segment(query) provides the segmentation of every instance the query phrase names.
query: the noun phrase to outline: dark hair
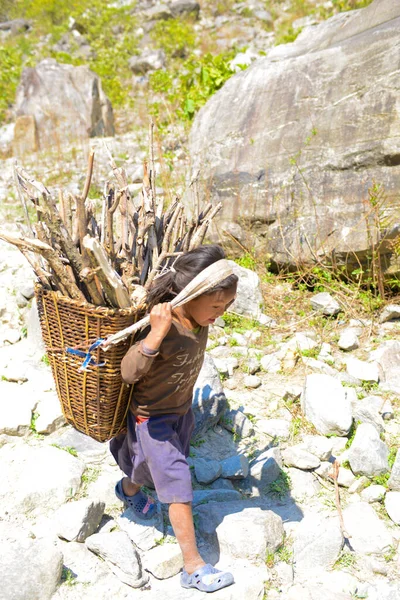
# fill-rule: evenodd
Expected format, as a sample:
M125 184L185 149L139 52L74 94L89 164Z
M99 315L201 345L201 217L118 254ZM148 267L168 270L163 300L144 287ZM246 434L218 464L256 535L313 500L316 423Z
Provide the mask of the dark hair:
M209 266L217 261L225 258L224 250L219 245L202 245L179 256L173 265L173 270L169 270L163 275L155 279L150 286L147 295L146 303L149 310L161 302L169 302L185 288L188 283L202 271ZM238 277L233 274L225 279L216 286L206 292L206 294L211 294L220 291L230 289L238 283Z

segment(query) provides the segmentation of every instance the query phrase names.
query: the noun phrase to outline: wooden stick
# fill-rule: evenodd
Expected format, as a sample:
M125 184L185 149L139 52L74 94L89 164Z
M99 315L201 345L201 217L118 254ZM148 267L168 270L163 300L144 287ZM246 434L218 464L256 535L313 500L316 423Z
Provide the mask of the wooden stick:
M206 234L209 225L216 214L220 211L222 207L222 203L218 203L214 208L206 217L201 225L195 233L190 243L190 250L196 247L202 243Z
M83 294L79 289L74 281L72 281L68 275L66 268L60 259L56 251L49 245L39 240L26 238L22 236L17 237L0 231L0 238L20 248L41 254L47 261L69 296L74 299L82 301L86 301L86 300Z
M343 516L340 499L340 495L338 482L339 468L339 463L336 459L333 465L333 477L335 489L335 502L339 517L340 527L343 537L348 539L352 537L346 532Z
M106 294L108 299L113 306L119 308L126 308L130 307L130 300L128 292L118 274L112 268L108 261L106 252L97 240L89 236L85 236L83 243L88 255L92 268L96 269L96 274L100 281Z

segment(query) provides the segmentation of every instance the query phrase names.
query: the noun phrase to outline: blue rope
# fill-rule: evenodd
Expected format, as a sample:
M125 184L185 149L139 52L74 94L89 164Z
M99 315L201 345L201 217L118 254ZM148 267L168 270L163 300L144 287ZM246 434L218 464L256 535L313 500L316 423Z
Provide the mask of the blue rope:
M100 338L94 342L89 348L87 352L80 350L68 347L66 348L66 352L72 355L75 355L84 358L84 362L78 370L81 371L86 371L90 365L94 367L100 367L105 365L105 362L100 363L96 363L94 359L91 355L92 352L104 342L104 339Z

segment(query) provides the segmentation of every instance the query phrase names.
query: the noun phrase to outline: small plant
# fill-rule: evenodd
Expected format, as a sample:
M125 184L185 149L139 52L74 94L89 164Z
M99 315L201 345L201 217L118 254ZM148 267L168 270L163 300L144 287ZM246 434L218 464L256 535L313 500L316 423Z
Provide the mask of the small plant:
M373 381L362 381L361 384L362 387L365 392L369 393L373 391L375 391L379 389L379 386L377 382Z
M275 556L274 552L268 549L267 550L265 559L265 563L268 568L272 568L274 566L275 560Z
M381 485L385 487L386 489L388 486L388 482L390 477L390 473L388 472L374 477L372 481L373 481L373 483L377 485Z
M29 429L34 433L37 433L36 428L36 422L40 415L36 412L32 412L31 420Z
M358 421L357 422L353 421L350 429L348 435L348 440L345 447L346 449L350 448L356 434L357 429L358 425L362 422Z
M205 443L205 439L201 438L196 438L191 441L191 446L193 446L195 448L199 447L203 444Z
M386 562L392 562L396 554L396 550L395 546L391 546L388 551L388 552L384 554L384 558Z
M62 583L68 586L72 586L76 584L76 580L77 576L74 574L72 570L64 566L63 565L61 579Z
M291 564L293 560L293 551L286 543L279 548L278 549L276 553L276 556L280 561L285 562L288 564Z
M270 484L269 483L268 493L275 497L279 499L283 498L289 493L291 485L290 477L287 472L281 469L280 473L277 479Z
M48 366L50 366L50 364L49 359L47 354L44 354L41 358L41 362Z
M245 253L244 255L237 259L236 260L235 262L239 265L245 268L255 271L257 270L257 264L256 260L253 255L249 253Z
M82 485L81 488L77 494L77 496L81 498L87 496L87 491L89 485L97 480L102 470L98 467L94 467L88 466L82 475L81 481Z
M334 569L351 569L356 567L357 562L357 558L354 552L350 552L347 550L342 550L334 565Z
M78 457L78 454L75 448L68 446L61 446L55 443L52 444L52 446L65 451L75 457Z
M312 358L317 358L320 352L320 348L318 347L314 347L316 348L305 349L301 351L302 356Z

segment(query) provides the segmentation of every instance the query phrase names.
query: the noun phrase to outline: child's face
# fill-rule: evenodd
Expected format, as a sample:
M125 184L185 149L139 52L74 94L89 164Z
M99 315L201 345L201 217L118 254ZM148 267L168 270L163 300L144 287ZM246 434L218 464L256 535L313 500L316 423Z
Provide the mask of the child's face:
M185 306L188 316L198 325L203 326L207 326L214 323L217 317L221 316L236 298L236 286L234 286L227 290L222 290L211 294L199 296L199 297L191 301Z

